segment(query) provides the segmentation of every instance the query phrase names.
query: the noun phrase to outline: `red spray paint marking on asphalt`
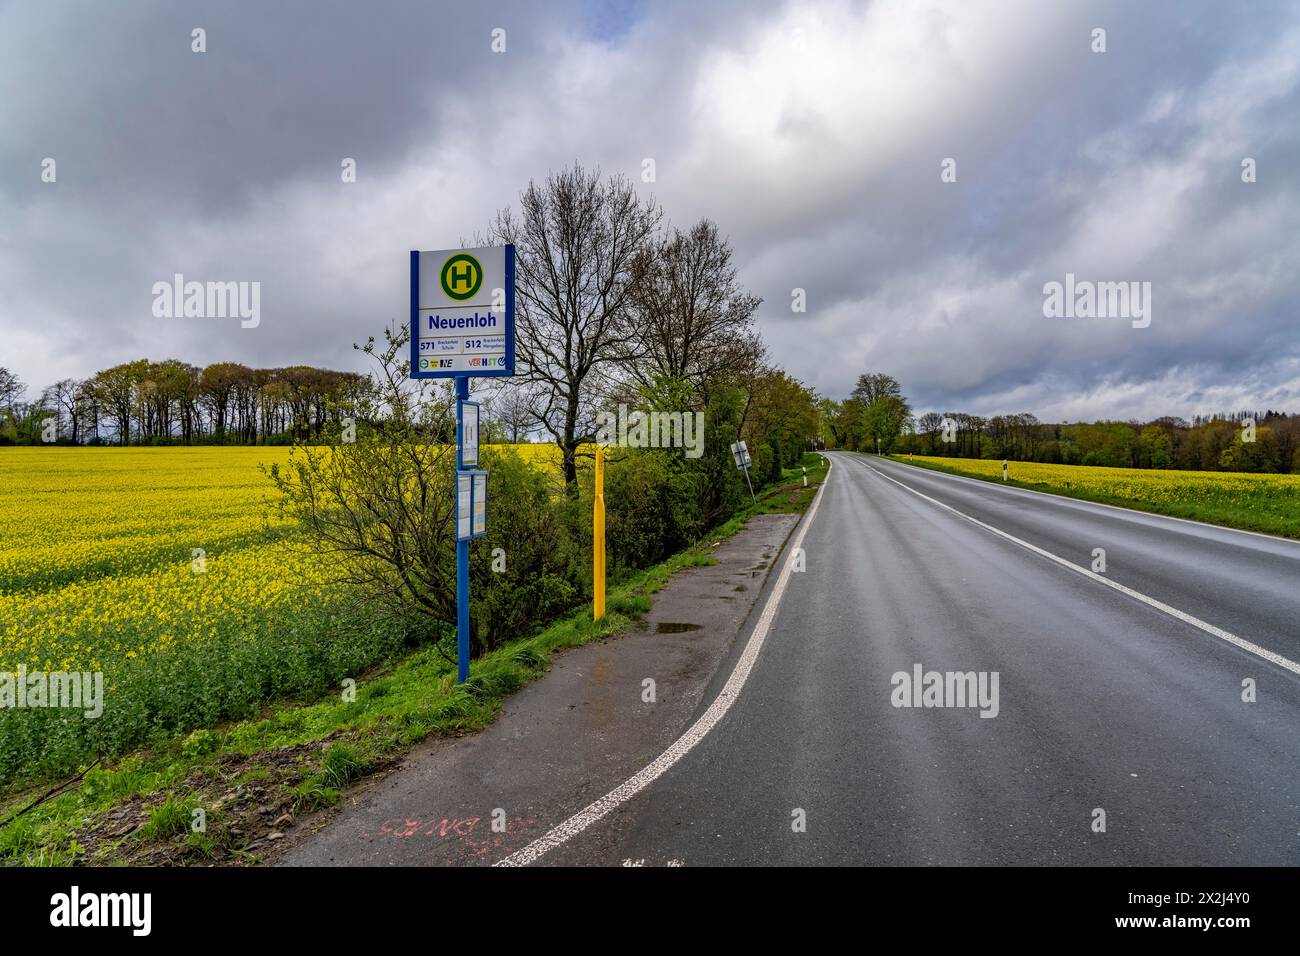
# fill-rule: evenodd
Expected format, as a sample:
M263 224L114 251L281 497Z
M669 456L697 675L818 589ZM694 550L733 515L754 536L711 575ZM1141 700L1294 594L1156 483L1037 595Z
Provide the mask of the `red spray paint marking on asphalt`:
M484 856L492 850L514 842L528 830L534 827L537 821L531 818L515 818L507 822L506 830L502 832L491 831L489 823L481 832L481 837L475 835L482 821L481 817L466 818L444 817L439 819L424 819L394 818L383 822L377 835L401 839L420 837L444 840L451 837L461 844L463 856L469 858Z

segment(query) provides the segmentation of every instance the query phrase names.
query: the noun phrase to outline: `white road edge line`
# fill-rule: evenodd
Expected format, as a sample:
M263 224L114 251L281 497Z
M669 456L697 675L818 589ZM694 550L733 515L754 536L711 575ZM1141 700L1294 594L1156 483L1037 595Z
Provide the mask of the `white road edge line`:
M812 524L823 493L828 484L832 468L831 459L827 457L827 473L788 552L787 558L750 637L726 683L714 701L695 723L661 755L621 785L556 826L528 845L496 862L494 866L526 866L571 839L633 797L663 774L696 746L725 716L740 694L757 660L789 580L795 553L801 547L807 531Z
M1164 613L1252 654L1300 675L1299 664L1229 632L1119 583L1101 574L1081 566L979 520L925 494L885 474L871 465L863 462L876 475L992 533L1079 574L1120 592Z

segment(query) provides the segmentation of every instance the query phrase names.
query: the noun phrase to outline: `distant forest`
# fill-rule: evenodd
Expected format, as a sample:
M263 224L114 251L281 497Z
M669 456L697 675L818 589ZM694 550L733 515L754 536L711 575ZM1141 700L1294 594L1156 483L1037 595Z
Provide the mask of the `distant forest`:
M1262 412L1220 413L1190 420L1168 417L1145 421L1044 424L1028 413L983 418L962 413L928 413L917 418L913 434L900 436L898 451L920 454L1119 467L1278 473L1300 473L1300 416L1270 410ZM943 442L945 417L953 421L952 442ZM1254 421L1254 440L1245 424Z
M26 388L10 371L0 367L0 444L258 444L281 444L320 438L339 401L364 380L355 374L303 366L259 370L235 363L218 363L202 368L174 359L154 362L143 359L111 367L84 380L66 379L45 388L34 403L20 400Z
M897 380L881 372L861 375L851 395L842 401L819 400L825 446L869 451L1116 467L1278 473L1300 473L1300 415L1271 410L1218 413L1191 419L1164 417L1148 421L1102 421L1090 423L1043 423L1030 413L983 417L960 412L929 412L915 416Z

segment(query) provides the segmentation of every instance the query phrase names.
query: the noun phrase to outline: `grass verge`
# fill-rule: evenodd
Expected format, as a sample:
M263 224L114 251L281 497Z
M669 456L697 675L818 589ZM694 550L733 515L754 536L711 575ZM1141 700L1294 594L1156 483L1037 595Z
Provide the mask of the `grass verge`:
M9 865L121 865L252 864L274 854L277 844L302 815L336 804L346 787L363 777L394 765L407 750L432 735L453 736L477 732L496 718L505 697L546 671L552 653L616 634L650 610L653 595L680 569L716 563L709 553L756 514L804 512L826 472L827 460L811 453L778 484L765 489L756 503L711 532L705 541L608 589L606 619L593 623L585 606L532 637L508 644L472 662L470 681L458 686L446 661L430 647L372 670L357 681L354 695L275 705L264 717L198 730L164 748L137 752L109 766L93 767L78 784L0 827L0 862ZM7 820L46 790L45 785L0 798L0 820Z
M891 455L892 460L930 470L1092 502L1288 538L1300 538L1300 510L1296 509L1294 493L1288 494L1284 488L1271 489L1265 480L1273 476L1245 475L1237 473L1161 471L1157 473L1136 469L1099 468L1091 466L1048 466L1017 462L1010 463L1010 475L1015 476L1017 469L1033 469L1037 477L1031 481L1012 478L1003 483L1000 463L971 458L972 465L950 464L964 459L910 461L905 455ZM1108 493L1107 484L1116 489Z

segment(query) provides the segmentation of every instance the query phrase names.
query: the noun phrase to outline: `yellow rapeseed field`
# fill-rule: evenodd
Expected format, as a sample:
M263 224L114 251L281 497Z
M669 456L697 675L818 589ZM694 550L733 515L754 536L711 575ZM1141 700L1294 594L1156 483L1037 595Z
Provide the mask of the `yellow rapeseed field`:
M273 490L257 465L287 459L287 450L258 448L130 449L13 448L0 452L0 535L0 663L10 668L103 670L112 661L137 657L179 642L199 644L219 628L237 627L251 641L266 613L289 602L320 600L311 587L316 576L310 563L268 546L285 532L272 513Z
M1009 461L1009 479L1025 485L1166 514L1291 536L1300 536L1300 475L1291 475L1140 469L1033 463ZM1002 460L917 456L915 462L975 476L1001 479Z
M261 447L107 448L0 448L0 670L103 672L106 707L102 718L89 722L65 711L0 709L0 782L24 770L65 771L87 753L126 749L148 738L249 713L277 696L322 690L363 669L399 643L402 637L356 620L329 581L329 570L294 543L299 533L276 515L274 487L258 466L288 462L290 449ZM516 446L530 461L559 463L553 446Z

